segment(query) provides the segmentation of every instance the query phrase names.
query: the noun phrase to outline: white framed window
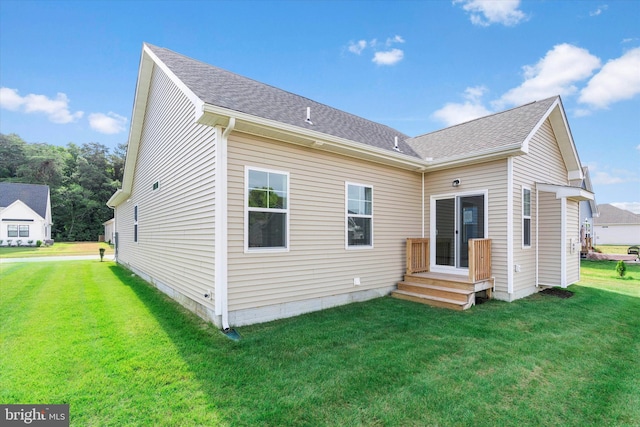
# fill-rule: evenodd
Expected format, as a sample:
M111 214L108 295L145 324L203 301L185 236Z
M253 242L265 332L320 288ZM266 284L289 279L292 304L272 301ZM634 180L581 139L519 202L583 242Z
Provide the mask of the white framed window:
M19 225L19 237L29 237L29 225Z
M138 205L135 205L134 208L134 242L138 242Z
M289 245L289 173L280 171L250 167L245 167L245 252L262 251L288 251Z
M346 249L364 248L373 248L373 187L371 186L347 182L345 185L345 196L346 200L345 219Z
M18 225L7 225L7 236L11 238L12 237L18 237Z
M531 247L531 189L523 186L522 191L522 246L525 248Z

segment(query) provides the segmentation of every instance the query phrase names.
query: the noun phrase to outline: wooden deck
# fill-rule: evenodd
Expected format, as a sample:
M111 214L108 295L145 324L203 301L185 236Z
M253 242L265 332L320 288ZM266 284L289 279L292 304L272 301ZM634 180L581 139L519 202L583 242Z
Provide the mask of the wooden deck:
M468 275L437 273L429 271L429 262L428 239L407 239L407 270L403 280L397 284L398 289L392 292L393 297L435 306L457 310L465 310L476 304L476 294L481 293L487 298L491 298L494 285L494 279L491 275L491 241L487 239L478 239L474 242L470 241L470 266Z

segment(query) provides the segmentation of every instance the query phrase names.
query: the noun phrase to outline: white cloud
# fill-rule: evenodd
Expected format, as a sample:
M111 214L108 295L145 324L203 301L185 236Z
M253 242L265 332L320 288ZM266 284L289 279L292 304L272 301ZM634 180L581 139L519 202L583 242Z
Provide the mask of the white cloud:
M615 184L619 184L625 182L625 180L618 176L614 176L607 172L602 171L598 171L591 175L591 180L593 184L606 185Z
M395 43L405 43L405 41L402 36L398 35L397 35L392 38L388 38L386 41L386 45L389 46L390 46Z
M597 74L593 77L582 91L578 101L594 108L605 109L611 104L619 101L633 98L640 93L640 48L636 48L627 52L619 58L607 62Z
M17 90L4 87L0 89L0 107L14 111L21 111L27 113L43 113L48 116L49 120L54 123L64 124L74 122L81 118L84 114L81 110L71 114L68 107L69 100L65 93L58 93L55 99L51 99L44 95L29 94L23 97L19 95Z
M484 86L466 88L464 97L467 100L463 103L448 103L443 107L432 114L432 117L443 123L447 126L451 126L468 121L491 114L492 112L484 107L481 101L482 97L487 90Z
M372 62L373 62L379 65L394 65L403 59L404 55L404 51L396 48L391 49L392 44L405 43L404 38L398 34L393 37L387 38L385 43L380 43L375 38L369 41L362 39L355 42L353 41L349 42L347 49L350 52L357 55L361 55L364 50L369 49L373 51L373 55Z
M596 16L601 15L604 11L608 9L608 5L602 5L595 10L590 12L589 13L590 16Z
M112 112L106 114L102 113L91 113L88 118L91 128L101 133L108 134L116 134L125 130L126 128L127 119L124 117Z
M367 47L367 42L364 40L360 40L356 42L350 42L348 48L349 51L355 54L360 55L363 50Z
M374 56L372 60L375 63L379 65L394 65L403 59L405 53L399 49L395 48L388 51L379 52L375 52Z
M592 55L585 49L564 43L557 45L551 50L546 53L545 57L539 60L536 65L523 67L525 81L520 86L510 90L501 97L496 103L496 107L501 108L507 105L519 105L557 95L564 96L574 94L578 90L575 83L586 79L592 75L594 70L600 67L600 59Z
M471 14L471 22L475 25L484 26L488 26L492 24L502 24L506 26L513 26L528 18L522 11L518 9L520 5L520 0L454 0L452 4L463 3L463 9Z
M638 214L640 214L640 202L615 202L610 204L620 209L624 209L632 212Z

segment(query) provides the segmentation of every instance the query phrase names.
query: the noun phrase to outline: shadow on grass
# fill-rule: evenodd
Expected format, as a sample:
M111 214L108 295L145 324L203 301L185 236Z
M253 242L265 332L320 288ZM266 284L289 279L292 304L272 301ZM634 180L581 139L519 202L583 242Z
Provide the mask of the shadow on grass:
M464 312L453 312L389 298L383 298L239 329L244 338L238 342L230 341L220 332L121 266L110 266L112 273L132 289L167 333L213 405L230 425L352 425L485 424L513 425L523 423L591 425L596 421L620 421L620 401L629 401L637 389L636 359L640 338L639 299L577 286L574 298L563 300L537 295L512 303L491 301ZM528 378L542 370L542 380ZM630 420L640 420L637 410Z

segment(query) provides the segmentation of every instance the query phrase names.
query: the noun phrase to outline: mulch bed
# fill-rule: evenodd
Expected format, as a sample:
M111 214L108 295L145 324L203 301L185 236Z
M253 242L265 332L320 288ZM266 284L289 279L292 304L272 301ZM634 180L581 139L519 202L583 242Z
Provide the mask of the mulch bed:
M573 292L564 289L558 288L547 288L539 292L540 294L553 296L564 299L572 297L574 295Z

